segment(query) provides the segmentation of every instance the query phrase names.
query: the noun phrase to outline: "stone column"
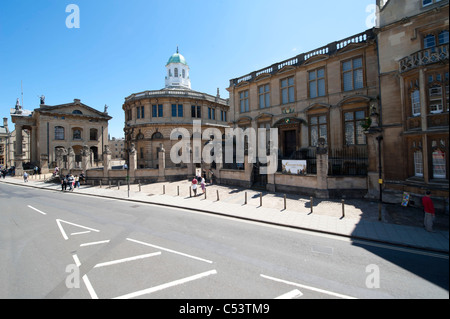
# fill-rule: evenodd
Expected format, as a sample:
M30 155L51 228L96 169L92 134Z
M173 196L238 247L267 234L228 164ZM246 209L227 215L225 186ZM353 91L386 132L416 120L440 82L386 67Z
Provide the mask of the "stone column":
M319 141L319 146L317 147L316 154L317 176L317 188L315 194L317 198L322 198L324 199L329 198L328 185L328 150L324 143L323 137Z
M35 162L39 161L38 154L37 143L37 126L33 126L31 127L30 142L30 160L31 162ZM41 166L40 163L39 166Z
M16 134L16 142L15 146L14 153L15 171L16 175L22 175L23 173L23 166L22 168L23 162L23 131L22 133L23 126L21 125L16 124L15 126Z
M47 172L49 168L48 165L48 155L46 154L41 154L40 158L40 162L41 172L43 172L43 173Z
M109 170L111 170L111 155L112 153L109 147L109 145L106 145L103 154L103 176L106 178L110 177L109 176Z
M245 179L244 182L245 186L250 188L252 185L252 177L254 164L253 163L249 163L248 159L248 155L245 155L244 158Z
M128 166L130 182L135 180L135 174L137 167L137 156L136 152L135 145L136 144L132 143L129 152L129 161Z
M68 153L67 158L68 166L67 168L69 171L75 168L75 154L72 148L73 147L69 147L68 149Z
M91 168L91 164L90 160L91 152L88 146L86 145L84 145L82 151L82 169L83 173L87 178L87 170Z
M66 153L66 150L61 148L57 148L59 149L56 149L56 158L57 166L59 169L61 173L63 168L64 163L63 158L63 157Z
M158 173L158 182L166 181L165 180L165 150L162 142L160 145L158 160L158 168L159 166Z

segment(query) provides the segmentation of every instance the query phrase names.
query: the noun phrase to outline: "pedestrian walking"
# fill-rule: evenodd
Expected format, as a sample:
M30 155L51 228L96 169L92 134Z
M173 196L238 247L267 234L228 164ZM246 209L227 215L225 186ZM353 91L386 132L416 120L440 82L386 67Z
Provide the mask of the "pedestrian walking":
M80 188L80 180L78 175L75 175L75 188Z
M433 228L433 224L435 219L435 209L434 204L431 198L431 192L427 191L425 196L422 198L422 202L424 209L424 226L426 230L430 232L434 232Z
M71 173L68 178L69 190L69 191L73 191L74 187L74 184L75 180L73 175Z
M206 189L205 182L205 178L202 178L201 182L200 183L202 190L202 191L204 194Z
M26 172L24 172L23 176L24 182L28 182L28 173Z
M67 178L64 176L62 176L61 179L61 191L65 191L67 188Z
M194 193L194 198L197 194L197 189L198 181L196 177L194 177L192 181L192 189Z

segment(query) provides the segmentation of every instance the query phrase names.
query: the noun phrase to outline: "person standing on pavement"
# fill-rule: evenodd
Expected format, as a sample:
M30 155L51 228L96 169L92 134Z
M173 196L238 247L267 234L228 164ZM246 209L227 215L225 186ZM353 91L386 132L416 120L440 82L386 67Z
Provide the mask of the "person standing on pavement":
M431 192L427 191L425 196L422 198L422 202L424 209L424 225L426 230L430 232L434 232L433 228L433 224L435 219L435 209L434 204L431 198Z
M68 178L69 187L69 191L73 191L74 187L74 184L75 180L73 175L71 173Z
M24 172L23 176L24 180L24 182L28 182L28 176L27 172Z
M196 177L194 177L192 181L192 187L194 194L194 198L197 194L197 187L198 181Z
M203 194L205 193L206 189L205 182L205 178L202 178L201 182L200 183Z

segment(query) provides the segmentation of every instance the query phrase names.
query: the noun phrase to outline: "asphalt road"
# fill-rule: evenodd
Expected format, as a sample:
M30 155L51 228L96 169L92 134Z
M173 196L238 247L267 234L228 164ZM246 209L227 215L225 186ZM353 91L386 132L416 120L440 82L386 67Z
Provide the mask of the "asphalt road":
M414 298L449 299L449 261L446 255L365 242L272 226L184 210L76 194L36 189L0 183L0 298L33 299L149 298L156 299L267 299L281 298L310 299L345 299L349 298L368 299Z

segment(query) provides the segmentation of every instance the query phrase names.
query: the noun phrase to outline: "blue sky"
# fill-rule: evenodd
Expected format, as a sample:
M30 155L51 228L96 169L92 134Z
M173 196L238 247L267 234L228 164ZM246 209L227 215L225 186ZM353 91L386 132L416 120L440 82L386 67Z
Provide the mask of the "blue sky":
M109 115L114 118L108 123L111 137L123 137L124 115L122 108L125 96L147 90L156 90L164 87L165 65L178 46L189 64L192 89L214 95L219 87L222 98L228 98L229 80L336 41L367 30L372 22L370 6L375 4L375 0L325 0L321 1L289 0L195 0L186 1L135 0L16 0L0 2L0 118L7 117L11 126L9 110L14 107L16 99L21 97L21 80L23 84L23 108L31 110L39 107L39 96L46 95L46 104L55 105L72 102L75 97L101 112L107 103ZM73 12L65 12L68 4L75 4L79 7L80 28L67 28L66 19Z

